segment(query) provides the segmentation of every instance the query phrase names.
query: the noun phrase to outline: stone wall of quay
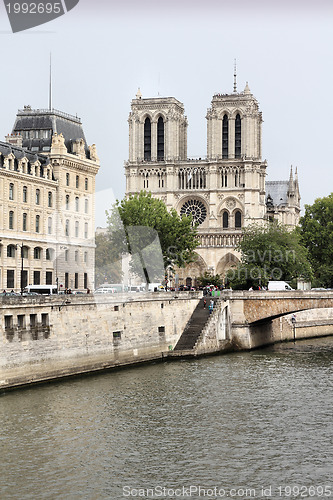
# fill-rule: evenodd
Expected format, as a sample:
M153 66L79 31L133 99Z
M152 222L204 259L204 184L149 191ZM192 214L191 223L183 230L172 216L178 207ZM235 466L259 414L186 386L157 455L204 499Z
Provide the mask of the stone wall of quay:
M171 293L156 293L106 296L87 295L73 296L1 297L0 302L1 317L0 322L0 388L7 388L120 366L161 359L170 346L174 347L199 300L199 294L195 292L182 292L177 296Z

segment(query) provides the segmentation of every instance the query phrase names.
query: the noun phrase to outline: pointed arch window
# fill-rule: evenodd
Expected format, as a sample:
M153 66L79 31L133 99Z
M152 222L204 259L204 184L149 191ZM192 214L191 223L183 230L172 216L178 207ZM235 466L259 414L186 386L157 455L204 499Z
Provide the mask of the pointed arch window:
M229 138L228 129L229 125L228 123L228 119L227 115L224 115L222 125L222 158L227 159L228 157L228 142Z
M242 226L242 220L241 213L240 211L236 211L235 216L235 228L241 228Z
M224 211L223 214L223 228L225 229L229 227L229 216L228 212Z
M157 124L157 160L163 160L164 158L164 122L162 117L159 117Z
M239 114L236 115L235 124L235 157L237 158L241 158L241 119Z
M151 160L151 122L149 118L147 117L144 124L144 159L147 160Z

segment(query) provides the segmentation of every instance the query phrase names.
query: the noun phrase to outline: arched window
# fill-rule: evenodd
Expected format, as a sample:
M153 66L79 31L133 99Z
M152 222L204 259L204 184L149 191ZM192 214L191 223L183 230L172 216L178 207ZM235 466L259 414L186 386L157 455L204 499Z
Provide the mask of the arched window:
M85 178L85 190L88 190L88 178Z
M66 173L66 185L69 186L70 182L70 177L69 173Z
M75 237L79 237L79 221L75 221Z
M79 197L76 197L75 200L75 209L77 213L79 210Z
M23 213L22 224L22 229L23 231L27 231L27 213Z
M164 158L164 122L162 117L159 117L157 124L157 160L163 160Z
M79 188L79 175L76 175L76 188Z
M236 158L240 158L241 156L241 119L239 114L236 115L235 124L235 156Z
M21 256L25 259L29 258L28 257L29 252L29 248L27 246L23 246L21 250L22 254L21 252Z
M48 219L48 234L52 234L52 219L50 216Z
M223 214L223 228L228 228L229 226L229 216L228 212L224 211Z
M17 248L13 245L8 245L7 248L7 257L11 257L9 258L15 257L15 248Z
M236 211L235 216L235 228L241 228L242 226L241 213L240 211Z
M88 199L85 199L85 213L88 213Z
M65 235L68 236L69 236L69 220L67 219L65 223Z
M35 200L37 205L41 204L40 203L40 190L38 189L36 189L36 200Z
M13 200L14 198L14 185L15 184L11 183L9 185L9 200Z
M27 186L23 186L23 202L26 203L27 201Z
M88 223L85 223L84 228L84 238L86 238L87 240L88 236Z
M47 248L46 251L46 260L52 260L53 254L53 249L51 248Z
M87 263L88 261L88 252L84 252L84 262Z
M36 233L39 233L40 231L40 216L38 215L36 215L36 226L35 224Z
M74 255L75 261L76 262L78 262L79 254L78 250L76 250Z
M34 250L34 259L41 259L41 248L39 247L35 247Z
M52 192L48 192L48 207L52 207Z
M66 195L66 210L69 210L69 202L70 198L69 195Z
M14 229L14 211L9 211L9 229Z
M151 160L151 122L149 118L147 117L144 124L144 159L147 160Z
M222 125L222 158L227 159L228 157L228 142L229 138L228 133L228 119L227 115L224 115Z

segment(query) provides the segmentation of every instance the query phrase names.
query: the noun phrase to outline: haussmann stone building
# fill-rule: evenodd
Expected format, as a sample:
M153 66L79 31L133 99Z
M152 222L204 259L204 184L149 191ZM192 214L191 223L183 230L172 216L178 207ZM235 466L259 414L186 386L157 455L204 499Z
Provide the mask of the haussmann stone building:
M1 254L0 269L0 289L17 291L29 284L57 284L60 289L85 290L94 288L95 224L95 177L99 169L99 162L95 145L88 147L80 119L74 116L55 110L33 110L30 106L26 106L19 111L11 134L7 136L5 142L0 142L0 250Z
M298 224L300 212L300 197L297 174L291 171L289 180L266 182L267 162L262 159L262 115L257 101L247 83L243 92L237 92L235 81L233 92L228 94L214 94L206 116L207 124L207 157L192 159L187 157L187 119L184 112L184 105L174 97L143 98L140 89L132 102L129 117L129 160L125 163L126 189L127 196L145 189L164 201L169 209L174 208L180 214L191 214L198 227L200 244L196 251L197 261L178 271L180 283L189 285L206 271L224 276L226 271L238 263L241 255L234 249L241 237L242 228L254 223L262 223L275 219L293 228Z

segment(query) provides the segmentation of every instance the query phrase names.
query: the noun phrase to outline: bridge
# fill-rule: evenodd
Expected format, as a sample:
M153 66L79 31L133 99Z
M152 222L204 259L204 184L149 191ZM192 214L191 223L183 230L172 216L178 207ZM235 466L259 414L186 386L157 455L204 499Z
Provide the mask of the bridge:
M333 291L240 291L224 290L215 305L214 312L207 320L206 324L199 329L196 339L192 339L190 344L186 336L191 327L187 327L181 337L173 355L195 355L233 349L251 349L283 340L292 340L292 335L295 335L295 327L293 328L290 320L289 325L278 324L275 319L301 311L322 308L333 308Z

